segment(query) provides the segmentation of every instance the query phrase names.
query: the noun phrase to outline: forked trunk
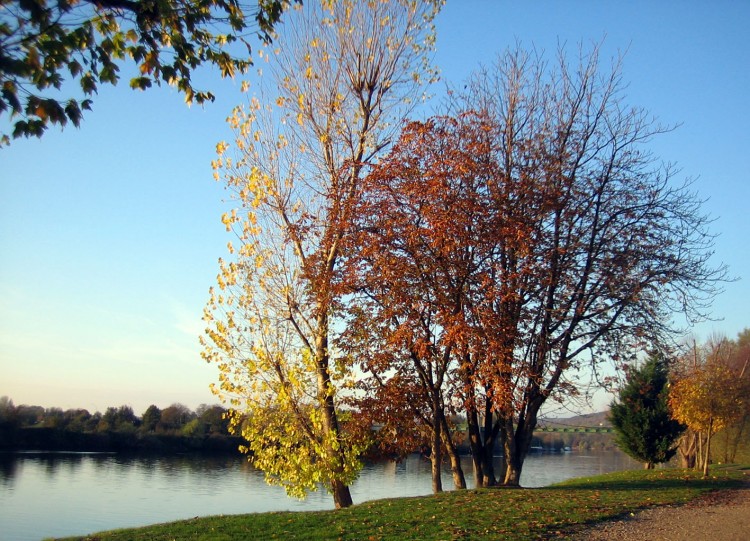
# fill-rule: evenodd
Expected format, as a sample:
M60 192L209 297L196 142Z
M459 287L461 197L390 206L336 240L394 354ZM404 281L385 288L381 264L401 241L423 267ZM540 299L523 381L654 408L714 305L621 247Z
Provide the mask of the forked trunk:
M494 466L493 462L499 424L493 423L493 415L490 401L487 399L484 414L484 433L482 433L479 422L479 415L473 398L467 403L466 412L470 446L475 484L476 488L494 486L496 482Z
M520 487L520 480L524 461L531 446L534 428L536 427L536 414L539 406L534 407L529 406L524 417L518 420L517 424L514 429L512 420L505 419L505 444L504 446L506 465L505 475L503 483L505 486Z

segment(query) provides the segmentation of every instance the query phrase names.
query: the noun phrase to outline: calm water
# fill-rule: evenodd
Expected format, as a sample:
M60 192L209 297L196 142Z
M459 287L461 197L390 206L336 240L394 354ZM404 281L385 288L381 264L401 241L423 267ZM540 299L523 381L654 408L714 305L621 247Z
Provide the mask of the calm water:
M198 516L284 510L317 510L333 508L332 499L323 491L313 493L303 502L287 498L282 488L266 486L261 473L251 468L242 457L126 457L110 454L26 454L0 455L0 541L37 541L45 537L86 534L107 529L144 525ZM351 492L355 503L387 497L423 495L431 492L430 463L416 455L399 464L386 462L367 465ZM527 487L545 486L565 479L638 467L621 452L581 454L577 453L531 455L525 463L521 483ZM447 489L453 485L447 470L442 478ZM472 483L470 462L466 459L467 482Z

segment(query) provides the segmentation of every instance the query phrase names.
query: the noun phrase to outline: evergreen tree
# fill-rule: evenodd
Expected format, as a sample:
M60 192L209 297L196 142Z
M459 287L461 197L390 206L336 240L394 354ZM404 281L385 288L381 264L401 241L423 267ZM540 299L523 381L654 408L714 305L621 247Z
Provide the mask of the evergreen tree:
M652 353L644 365L628 372L626 382L619 393L619 400L611 403L610 420L616 432L615 440L619 448L634 459L644 463L644 468L651 469L655 464L669 461L676 454L676 441L684 429L682 425L672 418L668 406L668 365L666 360L661 354Z

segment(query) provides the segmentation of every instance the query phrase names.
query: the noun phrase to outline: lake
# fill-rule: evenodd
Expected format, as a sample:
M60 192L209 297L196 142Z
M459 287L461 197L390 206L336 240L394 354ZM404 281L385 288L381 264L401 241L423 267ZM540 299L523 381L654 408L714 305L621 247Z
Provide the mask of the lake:
M206 456L136 457L111 454L63 453L0 454L0 541L37 541L43 538L85 534L103 530L151 524L200 516L286 510L298 511L333 509L331 497L323 490L313 493L304 502L288 498L281 488L267 486L262 473L252 468L242 456ZM637 468L637 464L619 451L531 454L525 463L520 484L526 487L546 486L569 478ZM425 495L431 493L430 465L428 460L414 454L402 463L384 462L368 464L352 488L354 503L380 498ZM472 482L470 461L467 456L463 464L470 486ZM453 487L450 472L445 470L443 480L444 488Z

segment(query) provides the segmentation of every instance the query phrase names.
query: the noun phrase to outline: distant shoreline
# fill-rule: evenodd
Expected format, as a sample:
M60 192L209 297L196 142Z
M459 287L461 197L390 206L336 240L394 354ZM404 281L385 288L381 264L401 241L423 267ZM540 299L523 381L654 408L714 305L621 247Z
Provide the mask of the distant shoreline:
M240 437L216 434L198 437L169 434L150 434L119 432L106 432L86 433L46 427L22 427L0 430L0 452L70 452L93 453L101 452L118 453L124 452L133 453L180 453L191 452L214 453L238 453L238 448L242 441Z

